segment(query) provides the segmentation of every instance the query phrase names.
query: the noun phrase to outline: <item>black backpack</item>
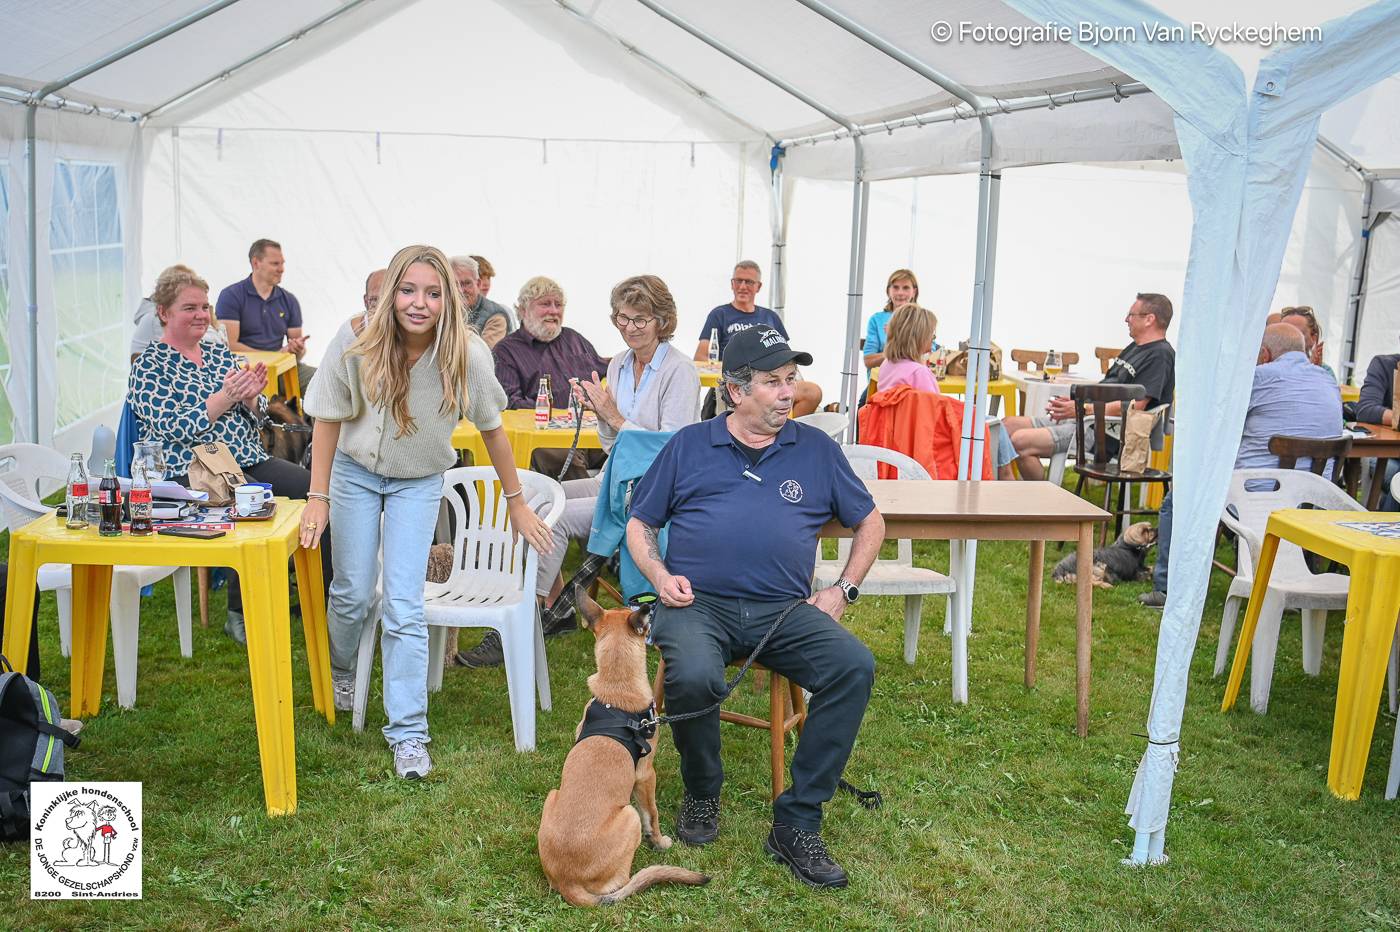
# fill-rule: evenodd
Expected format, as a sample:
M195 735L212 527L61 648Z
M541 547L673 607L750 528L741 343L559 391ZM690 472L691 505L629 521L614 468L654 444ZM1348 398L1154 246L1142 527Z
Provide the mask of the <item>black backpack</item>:
M31 781L62 781L64 777L64 747L76 747L80 740L60 727L61 713L57 699L50 691L19 673L14 672L7 659L0 655L0 841L23 841L29 837L30 823L29 789Z

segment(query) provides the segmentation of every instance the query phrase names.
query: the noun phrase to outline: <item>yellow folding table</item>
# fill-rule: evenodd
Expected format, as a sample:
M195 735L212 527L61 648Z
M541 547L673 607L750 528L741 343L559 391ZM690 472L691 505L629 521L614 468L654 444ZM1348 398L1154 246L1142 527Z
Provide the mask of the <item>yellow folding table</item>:
M301 397L297 357L292 352L274 351L249 351L238 354L247 358L250 363L262 362L267 366L269 377L263 392L269 399L280 389L286 401L296 399L299 406Z
M502 412L502 427L512 448L515 464L518 469L529 469L532 453L538 449L566 449L573 445L575 433L573 428L536 429L533 409L513 409ZM471 452L476 465L489 465L489 460L481 434L470 420L462 419L453 432L451 441L453 449ZM602 449L596 426L585 426L579 432L578 448L582 450L597 450Z
M1243 623L1221 709L1230 710L1237 700L1280 539L1290 541L1303 549L1348 566L1351 573L1329 762L1328 785L1335 796L1351 801L1359 798L1400 605L1400 539L1344 525L1373 523L1394 525L1400 517L1393 513L1288 509L1273 512L1268 521L1247 612Z
M81 719L99 713L105 663L112 566L122 564L169 566L228 566L238 572L243 592L248 660L266 806L269 815L289 815L297 809L292 693L288 559L294 557L314 707L334 724L323 579L319 554L300 548L299 535L303 502L278 498L276 513L266 521L240 521L220 539L200 540L154 534L148 537L100 537L95 524L84 530L69 530L54 515L39 518L11 534L3 651L22 672L29 654L30 624L38 567L48 563L72 564L71 714Z

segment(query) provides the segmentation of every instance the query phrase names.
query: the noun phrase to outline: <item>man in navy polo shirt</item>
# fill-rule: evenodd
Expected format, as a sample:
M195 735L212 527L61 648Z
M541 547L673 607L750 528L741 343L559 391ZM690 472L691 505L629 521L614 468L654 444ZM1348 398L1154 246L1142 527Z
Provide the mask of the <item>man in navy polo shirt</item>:
M250 277L222 289L216 303L216 316L227 332L230 349L236 353L255 351L292 352L298 359L298 374L302 390L306 388L316 369L300 361L305 353L307 336L302 333L302 313L297 297L279 286L286 267L280 244L269 239L257 239L249 249Z
M824 432L789 419L796 395L797 364L810 365L811 355L792 351L776 328L756 327L731 335L723 356L723 386L732 410L713 419L682 428L664 447L635 490L627 532L629 551L660 597L651 635L666 661L665 692L667 711L673 715L707 708L724 692L726 662L748 654L786 608L795 605L759 656L764 665L813 692L809 716L791 766L792 784L774 803L774 825L764 847L808 885L845 887L847 875L828 853L820 835L822 806L834 793L862 720L875 674L871 652L838 622L876 556L884 536L884 520L838 446ZM721 769L719 712L671 726L685 787L676 833L688 844L706 844L718 837ZM810 593L819 530L832 518L855 531L849 558L838 585ZM658 532L670 523L667 557L659 556Z

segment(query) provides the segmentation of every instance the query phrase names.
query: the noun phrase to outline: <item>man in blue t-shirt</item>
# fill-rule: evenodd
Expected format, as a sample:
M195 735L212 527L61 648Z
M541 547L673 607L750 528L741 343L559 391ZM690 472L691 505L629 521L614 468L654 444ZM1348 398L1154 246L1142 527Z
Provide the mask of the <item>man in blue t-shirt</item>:
M742 260L735 266L730 282L733 298L731 302L713 308L707 316L702 328L694 358L698 362L708 362L712 333L718 336L718 352L722 356L731 337L738 333L760 326L770 327L778 332L785 341L790 338L781 318L771 309L756 305L756 298L762 287L760 266L752 260ZM796 417L817 411L821 400L821 389L816 383L801 381L799 377L794 408ZM715 408L712 395L706 402L701 416L706 419L714 416Z
M258 239L251 245L248 255L251 268L250 276L223 289L216 302L217 322L222 324L227 334L229 348L236 353L255 351L290 352L297 357L300 387L304 393L316 369L303 362L308 335L303 332L302 311L296 296L279 286L286 266L280 243L269 239Z
M764 847L806 883L820 887L846 887L846 873L829 855L820 835L822 806L834 793L860 726L874 678L874 659L867 647L837 622L875 559L884 536L884 523L865 485L855 475L839 446L821 431L789 419L797 388L797 364L811 364L811 355L792 351L777 328L755 327L736 333L724 349L722 385L731 410L713 419L683 428L667 443L634 491L626 537L631 556L660 596L651 636L665 658L665 707L671 716L706 709L723 693L726 663L749 654L785 611L791 609L757 658L767 667L812 692L811 711L791 765L792 784L774 803L774 823ZM719 713L715 712L671 725L685 787L676 833L687 844L706 844L718 837L721 782ZM837 585L810 593L819 532L832 518L854 531L849 558ZM658 542L659 529L669 524L668 551L663 561Z

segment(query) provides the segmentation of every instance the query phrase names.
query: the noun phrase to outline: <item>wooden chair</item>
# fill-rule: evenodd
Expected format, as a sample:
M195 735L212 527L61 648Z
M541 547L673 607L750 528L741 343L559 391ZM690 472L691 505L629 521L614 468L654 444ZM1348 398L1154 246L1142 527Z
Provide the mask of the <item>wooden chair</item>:
M1010 352L1011 359L1017 364L1018 371L1028 371L1028 365L1034 366L1034 371L1043 371L1048 351L1013 349ZM1064 367L1067 369L1079 362L1079 354L1074 352L1060 352ZM1026 395L1024 391L1019 391L1019 406L1018 410L1024 414L1026 410Z
M1096 347L1094 352L1100 363L1102 374L1107 374L1112 363L1122 352L1121 348L1109 347Z
M1294 469L1299 459L1311 458L1310 470L1314 475L1325 476L1327 468L1331 465L1331 481L1341 487L1343 469L1352 441L1350 436L1343 435L1324 439L1286 435L1274 435L1268 443L1269 452L1279 458L1278 469Z
M772 799L776 799L784 791L786 770L785 739L787 732L795 728L800 736L807 714L805 696L801 688L779 674L769 671L770 716L767 720L723 709L719 712L721 721L770 731L770 756L772 775ZM653 686L655 703L659 715L664 707L664 658L658 664ZM750 675L767 669L755 661L750 670ZM740 657L731 661L729 666L740 666L747 658Z
M1116 456L1110 457L1107 451L1108 442L1106 405L1115 401L1121 402L1119 437L1126 436L1129 404L1145 397L1145 388L1134 384L1077 384L1072 386L1070 396L1075 403L1077 474L1076 495L1080 495L1086 480L1093 479L1105 483L1104 510L1114 514L1114 538L1122 532L1123 517L1156 513L1148 509L1127 507L1127 492L1130 485L1141 483L1160 483L1169 488L1172 477L1170 472L1149 467L1137 473L1120 469ZM1085 453L1085 404L1092 405L1094 447L1091 453ZM1107 521L1103 529L1103 546L1109 542ZM1112 508L1112 497L1115 486L1118 490L1117 508Z

